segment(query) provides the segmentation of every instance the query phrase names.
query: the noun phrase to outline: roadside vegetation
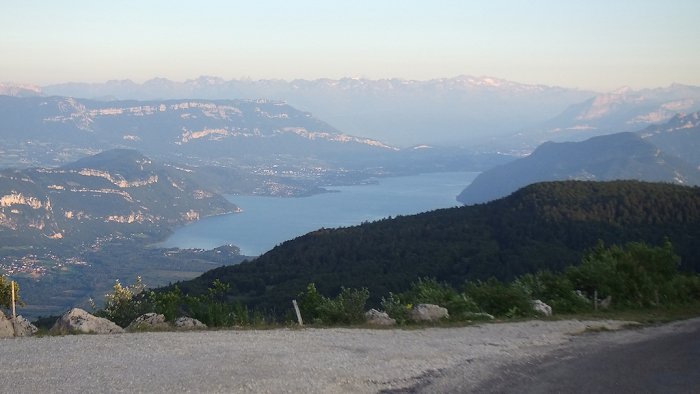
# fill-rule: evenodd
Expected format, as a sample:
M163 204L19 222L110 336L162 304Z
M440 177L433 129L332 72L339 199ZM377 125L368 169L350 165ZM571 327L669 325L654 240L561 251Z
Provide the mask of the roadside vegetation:
M585 254L580 264L557 272L545 270L523 275L510 282L505 282L494 279L467 282L458 288L432 278L417 278L406 292L385 294L378 305L367 304L371 293L365 288L343 288L334 296L322 295L313 282L296 297L305 323L317 326L360 325L365 323L365 312L370 306L383 310L401 326L412 325L408 315L414 306L420 304L435 304L447 309L450 317L442 323L460 323L496 319L525 319L541 316L532 307L533 300L540 300L552 308L554 319L562 317L619 318L648 322L671 320L675 318L695 316L700 313L700 275L679 272L680 260L669 241L660 246L652 246L642 243L606 246L602 242ZM295 324L296 320L290 300L289 307L283 310L252 309L238 301L227 299L228 284L214 279L206 294L195 296L186 294L176 287L166 290L150 290L138 279L134 284L125 286L117 281L112 292L106 295L104 305L95 315L108 318L124 328L139 315L150 312L163 314L169 322L180 316L192 317L212 327L260 327Z

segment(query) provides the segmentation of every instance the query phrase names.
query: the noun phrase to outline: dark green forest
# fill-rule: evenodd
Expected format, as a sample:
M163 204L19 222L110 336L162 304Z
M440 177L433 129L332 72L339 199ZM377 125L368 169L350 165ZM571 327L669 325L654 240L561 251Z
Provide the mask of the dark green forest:
M579 264L585 254L601 241L608 245L640 242L659 246L669 240L680 258L680 271L700 273L700 192L700 188L633 181L596 182L562 181L530 185L505 198L485 204L438 210L412 216L400 216L347 228L321 229L284 243L253 261L214 269L193 280L175 284L185 295L205 295L215 279L225 284L225 300L280 313L288 308L290 300L305 290L313 282L322 294L339 294L342 288L368 288L370 295L369 306L378 305L382 296L408 290L417 277L430 277L457 288L463 287L466 281L495 279L509 281L525 274L545 270L558 272L569 266Z

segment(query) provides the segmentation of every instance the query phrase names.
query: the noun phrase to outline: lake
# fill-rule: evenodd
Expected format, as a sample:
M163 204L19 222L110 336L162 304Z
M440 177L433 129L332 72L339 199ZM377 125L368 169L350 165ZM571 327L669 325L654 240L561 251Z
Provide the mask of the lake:
M297 198L230 195L225 197L242 208L243 212L206 218L178 229L165 241L157 246L169 247L209 249L226 244L239 246L243 255L257 256L286 241L323 227L328 228L356 225L366 221L373 221L390 216L414 214L436 209L457 206L456 196L477 176L479 172L445 172L401 177L379 178L375 184L330 187L335 192Z

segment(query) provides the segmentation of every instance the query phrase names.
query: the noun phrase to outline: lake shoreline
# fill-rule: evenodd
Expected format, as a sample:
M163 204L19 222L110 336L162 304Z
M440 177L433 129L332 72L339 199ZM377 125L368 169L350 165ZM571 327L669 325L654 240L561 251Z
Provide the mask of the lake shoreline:
M215 215L174 229L165 240L154 244L158 248L211 249L221 245L233 244L241 248L241 254L248 256L259 256L279 244L320 228L346 227L400 215L409 215L437 209L459 206L456 196L477 176L478 172L446 172L403 176L366 179L362 184L346 186L329 186L328 192L301 197L283 197L250 195L224 195L229 200L243 211L233 215Z

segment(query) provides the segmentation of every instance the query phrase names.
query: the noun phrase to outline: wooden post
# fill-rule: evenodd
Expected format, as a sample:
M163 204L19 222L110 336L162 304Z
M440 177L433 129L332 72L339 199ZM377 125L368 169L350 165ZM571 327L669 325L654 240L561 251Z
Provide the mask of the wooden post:
M298 321L299 326L303 326L302 316L301 315L300 310L298 306L297 302L294 298L292 301L296 314Z
M597 311L598 309L598 295L597 290L594 290L594 310Z
M13 320L16 320L15 300L15 282L13 281L11 281L11 285L12 303L12 312Z

